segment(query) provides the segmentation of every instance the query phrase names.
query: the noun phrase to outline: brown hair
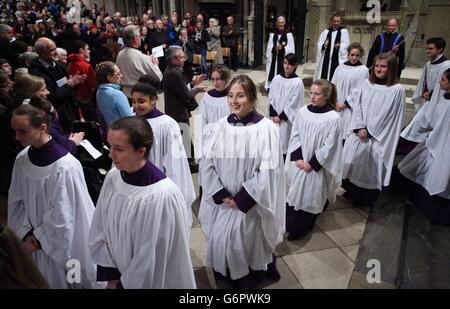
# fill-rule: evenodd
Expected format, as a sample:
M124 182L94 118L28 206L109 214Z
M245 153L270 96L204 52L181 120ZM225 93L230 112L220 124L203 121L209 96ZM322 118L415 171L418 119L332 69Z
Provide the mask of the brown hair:
M333 19L336 17L340 17L341 21L341 28L343 27L342 22L343 22L343 18L341 14L338 12L334 12L331 16L329 20L329 27L331 28L333 24Z
M149 123L143 118L135 116L128 116L115 121L111 125L109 129L116 131L124 131L128 136L128 140L135 150L138 150L143 147L146 147L145 158L148 158L154 139L152 129Z
M41 77L33 75L28 74L24 74L19 77L15 80L14 87L14 93L23 98L30 98L34 96L39 94L40 91L45 84L45 80Z
M26 252L21 242L17 237L12 230L5 226L0 225L0 288L39 288L37 289L49 288L45 279L40 272L31 256Z
M211 74L210 75L214 72L220 73L219 74L222 80L224 80L227 84L230 78L230 71L227 66L226 66L222 64L218 64L211 70Z
M99 63L96 68L96 79L97 85L105 84L106 83L110 83L110 82L107 77L114 75L115 71L115 63L111 61L106 61Z
M23 104L13 110L12 114L13 118L15 116L28 116L29 121L31 126L36 129L40 127L43 123L47 125L47 133L49 132L50 122L50 116L43 110L39 108L33 106L29 104Z
M360 57L363 57L365 53L365 51L361 44L356 42L352 43L347 49L347 53L350 54L350 52L354 49L358 49L360 53Z
M384 53L376 56L374 60L374 65L372 69L369 77L369 81L373 84L376 82L377 78L375 74L375 66L378 60L386 60L388 69L386 86L390 87L391 86L398 84L399 81L397 72L398 68L398 65L397 58L394 54L390 53Z
M57 113L51 102L43 97L38 95L32 97L29 102L30 105L40 109L42 110L52 117L57 117Z
M252 106L256 108L257 98L257 92L256 87L254 83L248 76L244 75L238 75L232 80L228 88L229 89L236 84L241 85L244 90L244 92Z
M326 80L320 79L322 80L317 80L312 83L312 85L316 85L320 87L322 91L326 98L326 103L331 106L334 110L336 110L337 98L337 90L335 85Z

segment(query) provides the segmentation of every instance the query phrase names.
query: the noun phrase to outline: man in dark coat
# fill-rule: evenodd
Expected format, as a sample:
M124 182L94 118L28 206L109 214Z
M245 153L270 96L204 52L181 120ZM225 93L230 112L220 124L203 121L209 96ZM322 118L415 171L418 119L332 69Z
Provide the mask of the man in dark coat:
M188 84L183 68L185 61L185 54L183 50L180 46L170 46L167 50L168 65L164 73L163 80L165 111L166 114L174 119L180 126L183 139L183 143L186 150L191 171L195 172L198 168L198 164L195 163L193 146L190 142L190 132L189 119L193 110L198 106L195 97L198 93L206 92L207 87L196 87L205 79L205 75L201 75L194 81ZM191 151L188 151L189 147Z
M47 38L43 37L37 40L34 47L36 52L39 56L39 58L34 60L30 67L30 74L36 75L44 78L46 86L49 92L48 98L58 112L60 122L66 133L70 131L73 121L79 120L79 111L73 98L74 96L74 88L84 82L87 76L76 74L72 76L68 76L66 68L61 64L55 60L57 55L55 42Z
M231 56L229 68L237 72L239 60L238 55L238 47L240 32L239 26L234 23L234 16L227 16L227 25L222 26L222 30L221 34L223 43L221 46L230 48L230 52Z
M397 19L389 19L387 27L387 31L377 36L371 48L368 56L367 65L368 68L372 68L374 64L374 59L376 55L389 52L393 53L397 56L398 62L398 77L400 78L402 70L405 68L405 37L397 32Z

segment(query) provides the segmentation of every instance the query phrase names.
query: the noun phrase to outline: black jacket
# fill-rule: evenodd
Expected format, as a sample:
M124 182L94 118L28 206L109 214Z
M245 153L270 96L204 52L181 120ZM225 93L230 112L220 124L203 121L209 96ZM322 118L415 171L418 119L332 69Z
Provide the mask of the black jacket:
M197 41L196 38L196 31L192 32L190 37L194 43L195 45L195 50L198 51L203 50L207 50L207 42L211 41L210 40L210 37L208 33L204 28L201 32L200 38Z
M164 72L163 81L165 108L165 113L174 119L178 122L182 122L189 123L189 119L191 115L187 108L190 102L195 99L195 94L187 88L186 76L182 68L175 66L169 64Z
M73 121L79 120L78 109L73 98L73 88L67 84L58 87L57 81L68 77L67 70L60 62L56 62L54 68L46 67L41 63L39 59L35 59L32 63L29 70L31 74L44 78L46 86L49 92L48 98L58 112L59 118L62 126L66 132L69 132L72 126Z
M176 45L181 46L186 55L187 58L187 62L192 64L193 62L193 53L195 49L195 45L191 38L188 37L188 40L184 46L183 47L183 43L179 37L177 41L176 40Z

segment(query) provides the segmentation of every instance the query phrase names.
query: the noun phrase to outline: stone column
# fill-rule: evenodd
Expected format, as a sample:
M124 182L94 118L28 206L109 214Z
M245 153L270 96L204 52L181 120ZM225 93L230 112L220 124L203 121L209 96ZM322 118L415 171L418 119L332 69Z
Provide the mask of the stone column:
M308 61L315 62L316 56L316 45L322 31L329 27L329 20L331 12L331 0L317 0L315 1L310 1L308 13L306 19L306 38L310 40L310 44L308 52Z
M340 0L336 0L335 5L335 6L334 10L337 11L344 11L346 10L348 5L346 4L350 1Z
M450 44L450 34L448 30L448 21L450 14L450 1L446 0L429 0L428 5L428 11L426 19L425 29L424 33L426 39L433 37L442 37Z
M245 28L244 37L243 44L244 44L243 48L244 52L247 56L246 62L249 66L253 66L255 58L254 39L254 31L255 27L254 23L255 13L255 0L250 0L248 5L244 5L244 30Z

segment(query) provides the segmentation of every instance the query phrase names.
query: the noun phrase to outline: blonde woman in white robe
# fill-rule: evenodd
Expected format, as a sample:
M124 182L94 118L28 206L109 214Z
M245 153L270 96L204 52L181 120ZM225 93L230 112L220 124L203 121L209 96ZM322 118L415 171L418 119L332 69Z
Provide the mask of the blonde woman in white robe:
M286 231L289 232L288 240L296 240L306 235L311 231L318 216L329 205L335 202L335 192L340 184L342 173L342 160L341 123L339 115L335 110L337 93L335 86L325 80L314 81L311 87L311 104L300 109L296 116L289 146L289 153L285 168L290 189L287 196L286 209Z
M343 187L346 191L344 197L348 198L356 205L364 204L369 206L373 206L382 188L389 185L398 140L404 115L405 101L405 89L398 83L397 66L397 61L394 55L387 53L376 56L374 68L369 79L364 82L357 97L350 127L351 133L346 140L343 152L344 165L343 170Z

